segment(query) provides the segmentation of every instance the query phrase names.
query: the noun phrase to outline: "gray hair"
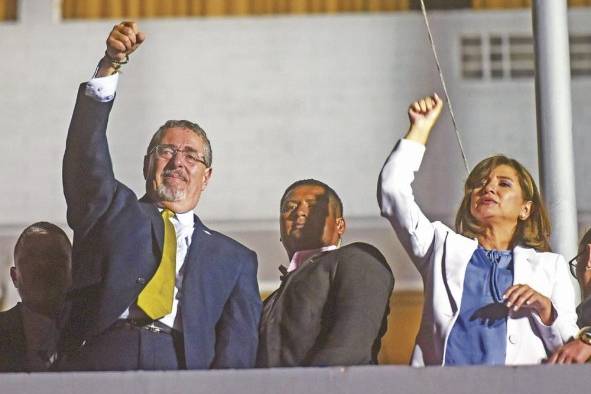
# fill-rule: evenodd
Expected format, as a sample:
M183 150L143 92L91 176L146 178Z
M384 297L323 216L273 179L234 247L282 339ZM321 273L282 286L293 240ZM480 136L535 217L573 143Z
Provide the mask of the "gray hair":
M147 154L148 156L155 146L159 144L163 134L167 129L174 128L184 128L192 131L202 139L204 147L204 160L208 168L211 167L212 161L212 152L210 142L205 132L198 124L185 120L168 120L154 134L151 139L147 149Z

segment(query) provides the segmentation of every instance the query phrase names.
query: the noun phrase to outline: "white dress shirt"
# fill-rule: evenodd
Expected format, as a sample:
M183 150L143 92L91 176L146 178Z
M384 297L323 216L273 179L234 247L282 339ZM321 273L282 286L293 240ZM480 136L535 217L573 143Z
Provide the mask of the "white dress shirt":
M337 249L337 245L330 245L320 248L307 250L303 250L295 252L293 256L287 269L287 272L292 272L299 268L303 265L311 258L323 252L329 251Z

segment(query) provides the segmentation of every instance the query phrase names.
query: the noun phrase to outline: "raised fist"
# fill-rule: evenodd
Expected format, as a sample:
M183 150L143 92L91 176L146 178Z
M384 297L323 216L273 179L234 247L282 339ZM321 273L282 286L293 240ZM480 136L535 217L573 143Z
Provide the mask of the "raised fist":
M408 114L411 126L411 128L415 127L418 128L430 130L434 125L440 115L443 105L442 101L435 92L432 96L428 96L414 102L410 106L408 110Z
M106 53L112 59L120 62L125 60L127 56L134 52L142 43L145 39L145 34L139 31L136 23L132 21L125 21L114 26L106 41Z

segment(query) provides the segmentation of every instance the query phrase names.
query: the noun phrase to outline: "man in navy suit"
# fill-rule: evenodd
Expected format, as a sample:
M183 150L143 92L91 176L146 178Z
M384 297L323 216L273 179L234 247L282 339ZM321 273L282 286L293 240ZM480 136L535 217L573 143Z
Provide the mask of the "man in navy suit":
M59 338L60 318L66 291L70 284L71 260L71 244L66 234L59 227L47 222L37 222L27 227L18 238L14 251L14 265L10 270L10 275L22 301L8 311L0 313L0 372L47 371L57 358L57 343Z
M114 27L107 40L107 48L93 79L81 85L69 130L63 166L64 191L68 208L68 222L74 231L73 262L73 285L69 295L71 307L64 337L66 354L61 367L67 370L152 370L230 368L246 368L254 366L258 339L257 331L261 307L256 276L257 268L256 254L230 238L207 228L193 212L211 176L211 147L205 132L197 125L188 121L168 121L153 135L144 158L143 170L147 193L140 199L114 176L106 136L108 117L113 103L119 68L127 62L129 56L145 39L134 22L123 22ZM140 301L150 286L156 282L169 252L175 249L171 284L167 303L172 304L164 316L156 316ZM167 238L176 244L167 248Z

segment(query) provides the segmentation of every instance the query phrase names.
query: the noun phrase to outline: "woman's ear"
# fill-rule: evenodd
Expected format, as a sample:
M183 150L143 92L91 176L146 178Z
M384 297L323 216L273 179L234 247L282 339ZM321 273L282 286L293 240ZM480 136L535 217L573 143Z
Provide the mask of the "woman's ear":
M521 210L519 215L519 219L523 221L528 219L530 217L533 205L533 201L525 201L521 207Z

